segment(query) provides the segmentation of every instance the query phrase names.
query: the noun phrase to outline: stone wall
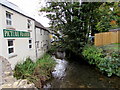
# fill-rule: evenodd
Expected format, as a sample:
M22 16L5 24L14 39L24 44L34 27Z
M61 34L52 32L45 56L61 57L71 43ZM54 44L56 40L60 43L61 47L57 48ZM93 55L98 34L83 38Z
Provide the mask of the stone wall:
M4 58L0 56L0 89L3 88L30 88L37 89L33 83L27 83L29 82L25 79L26 80L19 79L21 80L16 80L15 76L14 78L13 76L13 72L10 64L7 59Z

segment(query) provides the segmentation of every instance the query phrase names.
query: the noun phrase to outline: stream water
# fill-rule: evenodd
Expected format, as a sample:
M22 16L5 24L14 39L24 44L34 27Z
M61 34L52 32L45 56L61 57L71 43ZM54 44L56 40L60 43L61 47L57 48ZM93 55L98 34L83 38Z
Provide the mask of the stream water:
M52 73L54 78L52 80L48 81L46 85L45 84L44 88L120 88L120 78L116 76L114 76L110 77L110 78L105 75L104 75L96 69L85 63L81 63L73 61L71 62L66 61L65 59L61 60L62 59L56 59L54 56L54 58L57 63L56 67L55 67L53 72Z

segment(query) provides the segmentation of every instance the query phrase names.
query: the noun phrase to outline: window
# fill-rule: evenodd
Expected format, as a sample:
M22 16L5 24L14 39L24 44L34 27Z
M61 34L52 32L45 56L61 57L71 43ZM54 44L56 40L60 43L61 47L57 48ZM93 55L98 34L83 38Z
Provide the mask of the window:
M29 48L32 48L32 40L30 38L29 43Z
M43 43L41 41L41 50L43 50Z
M31 20L28 20L27 27L29 30L31 27Z
M8 52L9 54L14 53L14 47L13 40L8 40Z
M39 48L39 41L36 41L36 47Z
M11 26L12 24L12 14L8 12L6 12L6 24L7 26Z
M44 31L44 36L45 34L45 29Z
M42 29L40 29L40 32L42 36Z
M42 47L42 41L41 43L41 49Z

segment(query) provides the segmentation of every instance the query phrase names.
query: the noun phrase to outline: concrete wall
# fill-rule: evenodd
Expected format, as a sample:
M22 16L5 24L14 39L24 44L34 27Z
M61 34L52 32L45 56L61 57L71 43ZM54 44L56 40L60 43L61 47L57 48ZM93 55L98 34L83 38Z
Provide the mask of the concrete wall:
M3 42L0 45L0 55L6 58L11 64L12 68L14 68L14 66L15 66L17 62L22 62L20 61L26 60L24 59L30 56L30 58L34 60L36 59L35 56L35 43L34 28L35 24L34 26L34 20L28 18L9 9L5 7L2 7L0 4L0 13L3 13L1 14L0 15L0 27L1 25L0 30L0 42ZM6 11L7 11L13 14L12 16L12 28L15 28L15 30L20 31L26 31L28 32L30 30L31 36L30 38L4 38L3 33L3 29L11 28L11 27L7 27L6 24ZM14 39L14 52L15 50L14 54L9 54L8 51L8 39ZM28 19L31 20L32 25L30 29L29 30L27 27L27 21ZM29 39L32 39L32 47L30 50L29 47Z

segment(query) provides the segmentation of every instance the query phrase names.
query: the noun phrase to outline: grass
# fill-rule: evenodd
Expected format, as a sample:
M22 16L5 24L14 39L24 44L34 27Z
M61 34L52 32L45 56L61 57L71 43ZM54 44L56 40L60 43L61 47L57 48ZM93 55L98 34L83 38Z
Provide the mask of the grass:
M120 43L115 43L111 44L102 46L103 49L106 50L116 51L120 51Z
M120 43L114 43L112 44L120 45Z
M51 78L51 73L56 63L51 57L49 54L45 54L42 58L38 59L35 63L29 58L27 58L25 62L21 63L18 63L15 67L14 72L14 76L18 79L26 79L30 82L34 83L36 87L41 88L43 85L43 83Z

